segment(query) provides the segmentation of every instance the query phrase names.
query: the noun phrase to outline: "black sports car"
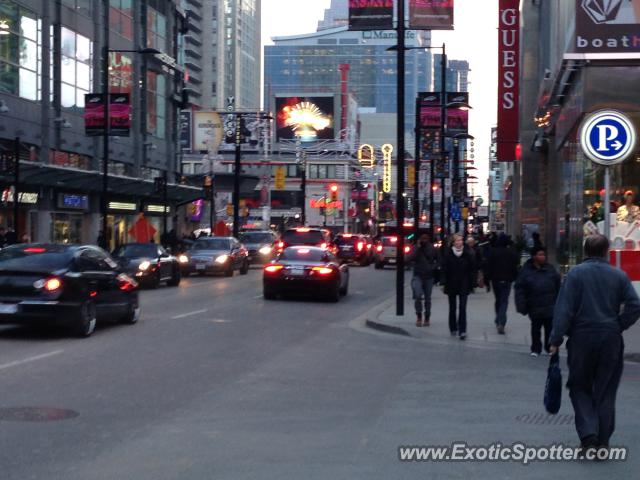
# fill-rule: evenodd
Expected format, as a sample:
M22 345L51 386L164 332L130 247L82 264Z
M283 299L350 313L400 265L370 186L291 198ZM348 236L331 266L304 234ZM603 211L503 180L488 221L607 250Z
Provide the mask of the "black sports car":
M117 263L103 250L94 246L78 246L43 244L24 244L9 247L0 251L0 324L60 325L70 327L77 336L86 337L92 334L99 320L111 319L133 324L139 320L138 283L119 268Z
M287 247L273 262L264 267L263 280L263 295L266 300L274 299L278 294L293 293L307 293L313 295L319 295L333 302L337 302L341 295L347 295L349 283L349 271L348 266L339 262L333 253L323 248L302 246Z
M135 278L141 285L156 288L165 280L168 286L178 286L181 280L181 273L180 262L175 256L171 255L161 246L151 243L132 243L122 245L113 252L113 256L124 272Z

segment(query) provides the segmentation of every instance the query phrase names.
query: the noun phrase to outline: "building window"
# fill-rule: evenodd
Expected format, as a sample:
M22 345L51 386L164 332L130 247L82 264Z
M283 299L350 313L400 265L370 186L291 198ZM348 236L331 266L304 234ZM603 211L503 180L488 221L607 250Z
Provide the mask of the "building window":
M36 101L41 99L41 25L35 14L9 1L1 1L0 7L0 92L16 95L26 99Z
M133 65L131 57L115 52L110 53L109 78L109 91L113 93L131 93L133 82Z
M62 0L62 4L68 7L76 12L91 18L92 9L91 4L93 0Z
M62 72L61 79L61 106L67 108L84 108L84 101L85 95L91 91L92 81L92 43L88 38L76 33L69 29L61 26L61 68Z
M147 20L147 47L157 49L165 53L166 49L167 27L166 17L150 7L148 7Z
M147 132L158 138L165 138L166 124L166 79L164 75L151 71L147 72Z
M109 22L112 30L118 33L126 39L133 40L133 17L132 0L110 0Z

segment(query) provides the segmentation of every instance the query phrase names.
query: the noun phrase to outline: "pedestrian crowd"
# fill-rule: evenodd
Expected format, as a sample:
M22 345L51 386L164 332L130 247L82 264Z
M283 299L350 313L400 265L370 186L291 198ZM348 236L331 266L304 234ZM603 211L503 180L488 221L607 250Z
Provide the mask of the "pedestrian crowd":
M521 253L514 242L505 234L487 236L478 242L470 235L465 242L463 235L455 234L438 252L428 235L422 235L409 259L413 264L412 290L416 314L416 327L431 326L431 296L434 285L441 284L449 302L448 324L451 335L463 340L467 338L467 297L480 287L493 292L496 330L501 336L507 333L507 315L510 293L513 288L517 312L529 317L531 332L530 356L537 357L544 352L555 357L566 338L569 372L567 386L575 415L575 425L583 449L607 449L615 426L615 399L622 373L624 346L622 332L632 326L640 317L640 300L627 275L609 264L609 240L599 233L585 238L583 263L571 269L563 280L555 267L548 262L546 250L537 234L533 236L529 259L520 267Z

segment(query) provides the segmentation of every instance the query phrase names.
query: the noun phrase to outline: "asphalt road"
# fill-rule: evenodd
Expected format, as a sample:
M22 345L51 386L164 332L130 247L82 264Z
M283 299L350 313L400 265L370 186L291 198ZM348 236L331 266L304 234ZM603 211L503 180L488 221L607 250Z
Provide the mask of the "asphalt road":
M57 480L128 479L136 480L189 479L541 478L559 474L573 478L634 477L639 463L634 455L625 463L540 463L528 466L511 463L399 463L398 445L445 445L457 440L477 445L495 442L546 445L557 441L576 444L567 397L555 424L539 419L545 360L530 358L521 348L467 344L449 338L428 342L373 332L363 327L364 319L373 315L378 306L393 295L394 271L353 267L349 296L334 304L307 300L263 301L259 270L231 278L190 278L177 287L142 292L143 319L136 326L101 326L90 339L70 339L59 333L7 327L0 330L0 478ZM635 414L635 401L640 393L640 368L629 365L620 394L619 432L615 443L632 446L638 445L640 421ZM39 408L36 418L27 407Z

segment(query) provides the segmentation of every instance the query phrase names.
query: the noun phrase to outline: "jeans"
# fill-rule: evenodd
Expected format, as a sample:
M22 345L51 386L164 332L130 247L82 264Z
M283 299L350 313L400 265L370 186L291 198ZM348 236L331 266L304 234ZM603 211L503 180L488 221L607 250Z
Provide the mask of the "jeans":
M512 283L507 281L492 281L492 286L495 298L495 309L496 317L495 321L496 325L505 327L507 320L507 316L506 316L511 288Z
M460 334L466 334L466 325L467 327L466 313L467 295L450 294L448 295L449 303L449 326L451 333L456 331ZM456 305L459 298L459 305L458 314L456 320Z
M569 377L567 384L575 415L575 425L579 438L583 441L589 437L597 437L599 445L607 445L615 427L615 405L616 395L623 369L623 356L624 346L622 336L619 332L578 332L571 336L567 344L568 354Z
M531 348L531 352L541 354L543 346L541 340L541 331L544 327L544 349L547 353L549 350L549 339L552 327L552 318L531 318L531 335L532 341Z
M423 311L422 304L424 297L424 318L429 320L431 313L431 302L432 290L434 282L433 278L422 277L414 276L411 281L411 285L413 294L413 298L415 302L415 310L417 316L421 316Z

